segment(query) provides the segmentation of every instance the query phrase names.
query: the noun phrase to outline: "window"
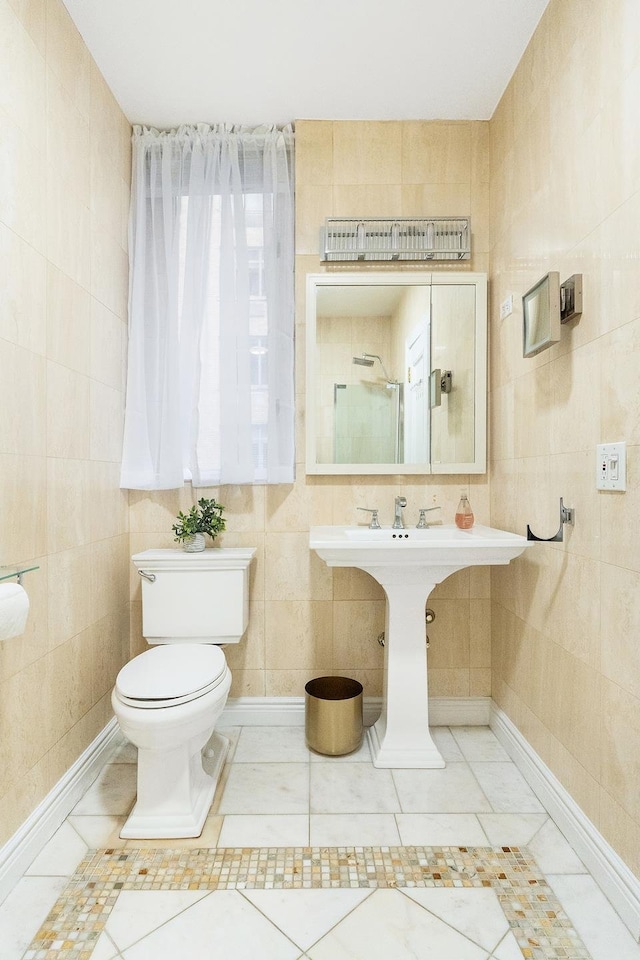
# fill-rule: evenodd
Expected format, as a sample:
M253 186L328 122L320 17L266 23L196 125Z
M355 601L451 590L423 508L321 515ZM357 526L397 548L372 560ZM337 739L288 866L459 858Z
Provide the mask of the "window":
M137 128L134 134L134 183L131 223L130 347L122 486L147 489L176 487L190 474L195 484L292 482L294 465L293 393L293 190L291 180L292 140L291 129L261 128L257 131L197 127L162 135Z

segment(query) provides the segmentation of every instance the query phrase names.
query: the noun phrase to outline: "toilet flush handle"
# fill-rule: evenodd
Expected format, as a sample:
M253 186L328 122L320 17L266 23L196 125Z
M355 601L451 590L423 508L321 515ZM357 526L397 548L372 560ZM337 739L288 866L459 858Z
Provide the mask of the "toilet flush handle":
M156 575L152 573L149 573L143 570L138 570L140 576L152 583L156 582Z

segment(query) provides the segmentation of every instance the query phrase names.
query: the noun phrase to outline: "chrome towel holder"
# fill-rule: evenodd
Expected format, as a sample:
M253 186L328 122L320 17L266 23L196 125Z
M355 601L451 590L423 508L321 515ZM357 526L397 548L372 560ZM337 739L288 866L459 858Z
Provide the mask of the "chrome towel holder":
M529 525L527 525L527 541L550 542L563 542L563 532L564 524L569 523L573 525L575 520L575 512L574 508L564 507L563 498L560 496L560 525L557 533L553 536L549 538L541 538L535 535L531 530Z

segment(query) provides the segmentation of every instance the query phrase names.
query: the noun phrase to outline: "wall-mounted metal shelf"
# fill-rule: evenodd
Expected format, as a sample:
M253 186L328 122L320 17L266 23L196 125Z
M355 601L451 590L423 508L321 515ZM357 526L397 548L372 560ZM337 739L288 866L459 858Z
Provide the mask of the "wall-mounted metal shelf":
M0 582L16 578L18 583L20 584L24 574L38 570L40 566L16 565L11 566L0 566Z
M469 218L327 218L321 232L321 242L320 257L322 261L426 261L469 260L471 253L471 227Z

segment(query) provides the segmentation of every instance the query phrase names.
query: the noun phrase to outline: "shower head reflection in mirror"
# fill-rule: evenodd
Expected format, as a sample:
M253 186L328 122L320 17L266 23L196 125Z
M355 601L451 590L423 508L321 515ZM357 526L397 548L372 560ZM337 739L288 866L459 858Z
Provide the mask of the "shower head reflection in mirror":
M352 357L352 363L355 364L370 367L374 366L374 362L376 359L380 363L385 378L388 384L397 383L388 374L380 356L376 354L363 353L361 357Z

